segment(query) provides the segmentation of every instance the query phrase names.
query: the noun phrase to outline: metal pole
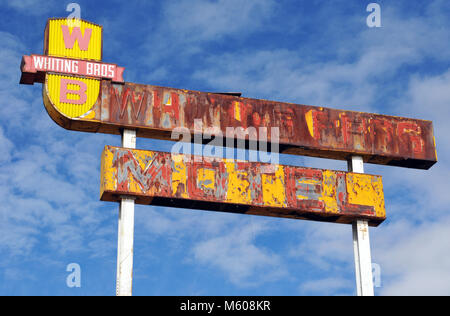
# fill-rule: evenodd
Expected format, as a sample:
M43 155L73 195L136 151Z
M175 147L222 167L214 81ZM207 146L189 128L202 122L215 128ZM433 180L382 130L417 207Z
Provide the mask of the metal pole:
M121 199L119 210L118 233L118 245L117 268L116 291L116 296L132 296L133 253L134 233L134 206L135 202L133 198L124 196ZM124 130L122 133L122 147L135 149L136 145L136 132L133 130Z
M359 296L374 296L374 291L372 273L371 252L370 245L368 220L357 220L352 224L354 254L356 278L357 294ZM359 156L353 156L348 162L348 168L350 172L360 173L364 173L363 157Z

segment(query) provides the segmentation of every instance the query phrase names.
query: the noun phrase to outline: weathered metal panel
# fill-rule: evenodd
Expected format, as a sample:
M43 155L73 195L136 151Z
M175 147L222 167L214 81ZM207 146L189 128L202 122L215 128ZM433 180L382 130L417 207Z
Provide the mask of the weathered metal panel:
M55 111L49 111L53 119L67 129L83 131L119 134L121 129L126 128L136 129L139 137L157 138L170 140L172 131L176 128L187 128L192 135L197 132L196 125L200 124L203 128L218 127L224 136L227 137L227 128L256 129L256 137L260 136L260 127L266 128L269 142L273 128L279 128L280 153L346 160L355 155L363 156L365 162L422 169L429 169L437 160L432 122L430 121L341 110L263 100L243 98L235 96L128 83L116 84L106 80L102 80L98 101L90 111L97 114L69 119ZM248 135L228 135L229 138L249 139Z
M43 96L45 106L52 119L64 128L79 131L119 134L122 129L135 129L139 137L157 138L171 140L172 131L177 128L186 128L190 134L208 133L206 129L216 128L228 139L249 141L250 136L244 133L240 134L227 133L228 129L235 131L240 128L248 132L253 130L256 138L261 139L261 133L267 133L268 141L278 142L281 153L303 155L334 159L348 160L354 155L362 156L365 162L422 169L429 169L437 160L432 122L422 120L357 112L263 100L244 98L235 93L209 93L122 82L123 67L102 63L102 27L82 20L73 25L66 19L49 19L45 30L44 51L45 56L36 55L24 56L21 66L23 84L44 83ZM234 141L228 143L225 139L224 146L234 146ZM278 136L276 140L271 135L275 130Z
M186 155L174 155L163 152L129 149L107 146L103 152L101 162L101 201L119 201L122 195L135 197L137 203L260 215L300 219L306 219L342 223L351 223L356 219L367 219L373 227L379 225L386 217L381 176L288 166L267 164L218 158L202 158Z

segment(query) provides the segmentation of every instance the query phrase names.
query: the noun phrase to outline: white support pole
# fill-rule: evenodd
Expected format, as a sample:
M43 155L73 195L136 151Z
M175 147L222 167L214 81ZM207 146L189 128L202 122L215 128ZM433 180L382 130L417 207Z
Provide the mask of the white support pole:
M352 224L353 236L354 255L356 277L357 295L360 296L374 296L374 291L372 273L371 252L370 245L368 220L358 220ZM359 156L353 156L349 162L348 160L348 168L350 172L360 173L364 173L363 157Z
M119 210L118 233L118 244L117 267L116 292L116 296L131 296L132 294L133 255L134 231L134 207L135 203L134 198L123 196L121 200ZM136 145L136 132L133 130L124 130L122 133L122 147L135 149Z

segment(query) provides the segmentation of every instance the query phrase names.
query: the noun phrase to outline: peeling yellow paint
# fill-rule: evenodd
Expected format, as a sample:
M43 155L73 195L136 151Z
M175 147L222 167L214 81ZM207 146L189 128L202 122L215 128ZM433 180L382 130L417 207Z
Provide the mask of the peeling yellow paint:
M305 114L305 118L307 123L307 126L310 134L314 139L314 130L312 114L312 109Z
M172 156L173 161L172 184L172 192L173 196L177 196L177 194L181 194L181 197L186 198L188 198L187 187L187 169L183 159L184 155L180 154L175 155L174 153ZM179 189L184 188L184 192L178 192L179 187ZM183 184L180 187L179 184Z
M172 96L169 94L166 95L167 99L164 103L164 105L169 106L173 105L172 104Z
M263 196L264 205L269 206L276 206L281 207L286 206L286 196L284 178L284 168L280 165L275 166L276 170L274 174L262 174L261 178L262 182L262 186Z
M368 206L373 206L377 217L385 217L386 215L384 199L383 188L381 177L364 175L365 174L349 173L346 178L348 201L351 204L363 205Z
M133 155L139 164L139 165L142 170L146 170L146 169L151 162L155 156L156 153L152 151L133 151Z
M437 154L437 150L435 136L433 136L434 147L435 151L435 156L437 162L438 159Z
M322 195L320 199L324 202L325 206L325 211L328 213L339 213L339 210L337 202L336 193L336 183L337 176L335 172L327 170L323 171L322 191Z
M155 152L151 151L133 151L133 156L142 171L145 171L155 155ZM131 172L129 172L127 181L130 192L146 193L144 188L142 186L137 180Z
M91 120L95 118L95 114L96 114L94 110L90 110L90 111L83 115L78 118L82 118Z
M215 171L210 169L204 168L202 168L197 170L197 186L205 188L214 190L215 188Z
M228 175L228 184L226 198L227 202L238 203L251 204L251 196L249 188L248 175L246 171L236 170L236 163L235 160L225 159L226 170Z
M117 186L116 179L117 179L116 174L116 168L112 168L114 155L106 146L101 157L101 170L100 193L100 197L104 191L111 190L115 190Z
M236 120L241 121L241 115L240 106L240 102L236 101L234 101L234 116Z

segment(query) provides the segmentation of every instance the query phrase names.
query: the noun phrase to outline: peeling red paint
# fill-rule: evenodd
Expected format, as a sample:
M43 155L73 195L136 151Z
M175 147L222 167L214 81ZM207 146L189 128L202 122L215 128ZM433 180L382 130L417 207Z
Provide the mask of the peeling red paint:
M216 126L225 136L228 127L235 128L266 127L268 136L272 134L272 129L279 129L279 146L281 153L345 160L354 155L361 155L365 162L422 169L428 169L437 161L432 122L422 120L302 105L239 97L235 96L128 83L122 85L103 80L101 90L101 96L94 107L94 112L103 114L92 119L86 118L68 119L55 112L50 113L56 122L67 129L119 134L122 128L132 128L137 130L137 136L170 140L172 130L176 128L187 128L193 136L195 130L194 120L200 120L204 128ZM245 136L232 136L249 138Z

